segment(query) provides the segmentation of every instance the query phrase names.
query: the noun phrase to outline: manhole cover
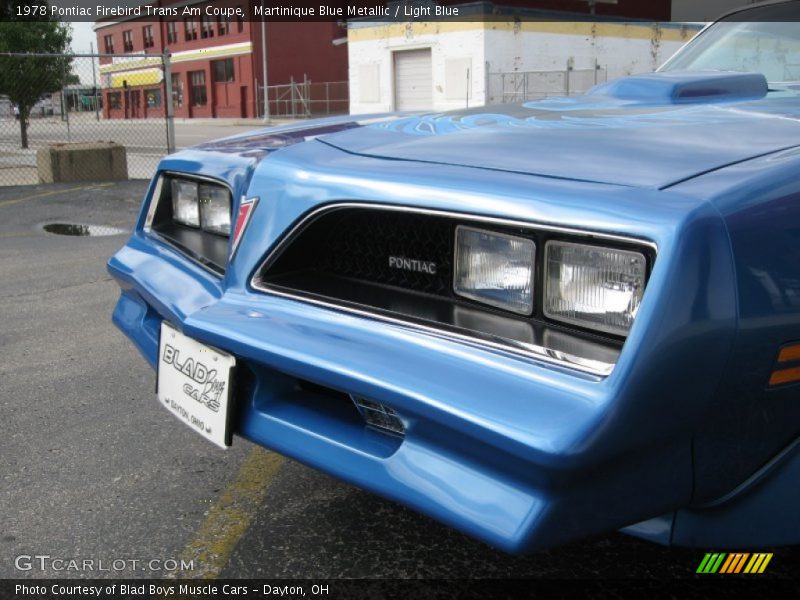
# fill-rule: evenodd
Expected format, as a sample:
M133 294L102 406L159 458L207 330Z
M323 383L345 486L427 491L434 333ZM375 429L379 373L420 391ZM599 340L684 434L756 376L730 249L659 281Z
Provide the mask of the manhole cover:
M124 234L128 231L116 227L99 225L76 224L64 223L51 223L43 226L43 229L48 232L59 235L76 236L91 236L95 237L104 236L111 236Z

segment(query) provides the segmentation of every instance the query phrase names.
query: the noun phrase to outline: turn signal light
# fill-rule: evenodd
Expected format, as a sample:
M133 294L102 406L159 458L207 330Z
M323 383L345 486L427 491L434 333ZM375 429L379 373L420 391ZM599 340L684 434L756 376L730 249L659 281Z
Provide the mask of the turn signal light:
M794 368L777 370L772 373L770 380L770 386L775 386L795 382L800 382L800 367L796 367Z
M769 386L775 386L792 383L800 382L800 365L792 365L790 364L800 362L800 344L793 344L784 347L779 351L778 360L779 367L773 371L769 381Z
M800 344L797 345L787 346L781 349L778 359L778 363L786 363L796 361L800 361Z

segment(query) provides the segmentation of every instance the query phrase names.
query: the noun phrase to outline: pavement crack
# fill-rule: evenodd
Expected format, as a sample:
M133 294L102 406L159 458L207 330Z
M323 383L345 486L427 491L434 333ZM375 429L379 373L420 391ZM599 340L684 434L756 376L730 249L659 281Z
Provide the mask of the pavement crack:
M111 277L104 278L91 281L77 283L60 287L49 288L44 290L28 291L22 292L15 294L0 295L0 298L5 299L23 298L24 297L45 295L53 292L83 287L113 281Z

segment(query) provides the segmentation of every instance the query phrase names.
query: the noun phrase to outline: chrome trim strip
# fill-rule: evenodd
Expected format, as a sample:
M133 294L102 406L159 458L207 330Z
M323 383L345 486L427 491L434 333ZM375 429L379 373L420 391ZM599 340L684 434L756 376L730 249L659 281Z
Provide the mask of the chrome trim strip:
M396 325L415 331L420 331L442 339L453 340L485 350L487 347L505 354L532 359L541 362L578 371L597 377L606 377L613 371L615 364L587 359L540 346L492 336L478 332L468 335L407 320L396 318L370 311L316 299L275 289L269 286L252 282L253 288L261 292L326 308Z
M713 21L714 22L709 22L689 40L685 43L669 57L666 60L662 65L657 68L655 72L664 72L668 70L671 63L673 63L680 56L684 53L685 49L698 39L702 35L713 25L717 22ZM742 9L731 11L731 14L737 12Z
M149 198L148 211L144 223L143 230L148 234L151 230L156 210L162 196L163 191L164 177L163 175L159 175L153 193Z
M575 236L647 246L657 252L657 245L651 241L623 235L593 232L572 228L485 216L411 207L372 203L342 202L326 205L316 208L298 220L256 269L250 282L252 289L271 295L286 298L401 326L414 331L420 331L440 338L458 341L483 349L489 348L503 353L526 358L602 378L610 375L616 364L583 358L546 347L506 339L477 332L469 335L404 319L388 316L379 312L362 309L339 303L325 301L299 294L284 291L265 284L259 277L308 225L323 214L337 210L355 208L421 214L459 219L475 222L552 232L564 233Z
M538 230L612 241L649 247L657 253L658 249L656 244L649 240L618 234L612 234L567 227L487 216L432 209L375 203L346 201L327 204L316 208L300 218L282 238L278 244L270 253L257 270L257 272L269 265L301 231L315 219L325 213L343 209L357 208L428 215L453 218L504 226Z

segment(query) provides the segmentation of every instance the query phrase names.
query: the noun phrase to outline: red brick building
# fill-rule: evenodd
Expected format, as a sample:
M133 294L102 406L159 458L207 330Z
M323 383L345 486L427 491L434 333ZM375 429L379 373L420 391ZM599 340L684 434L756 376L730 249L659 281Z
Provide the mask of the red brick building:
M263 69L262 22L238 18L228 20L206 15L205 6L231 7L238 4L229 0L199 0L187 5L199 8L200 16L180 15L187 3L180 0L157 0L149 5L156 7L179 6L178 16L148 17L96 21L95 27L99 52L110 54L162 54L166 48L171 52L172 89L175 116L180 118L203 117L256 117L263 109ZM348 77L346 45L332 43L346 36L346 31L335 22L310 22L296 23L267 21L264 26L267 50L268 85L287 84L290 80L303 81L304 77L316 82L345 81ZM101 85L103 89L103 110L105 118L140 118L165 115L163 70L160 55L150 58L104 57L100 59ZM252 0L242 0L239 4L245 16L252 14Z

